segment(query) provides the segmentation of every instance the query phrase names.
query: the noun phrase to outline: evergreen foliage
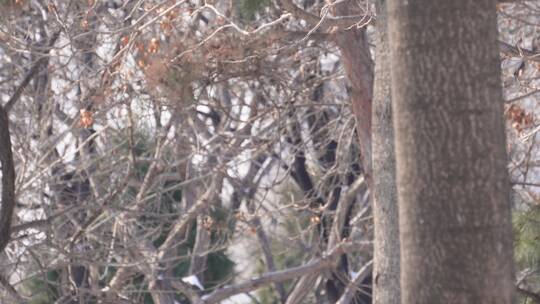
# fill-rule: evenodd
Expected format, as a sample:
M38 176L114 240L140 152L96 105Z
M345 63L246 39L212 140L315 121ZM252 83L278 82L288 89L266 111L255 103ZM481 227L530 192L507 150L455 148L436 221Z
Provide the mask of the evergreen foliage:
M256 13L268 5L269 5L269 1L267 0L240 0L239 3L239 7L238 5L240 15L243 19L247 19L250 20L254 18Z
M140 219L139 226L160 229L158 234L152 240L152 244L157 248L164 242L174 222L165 219L171 219L182 211L180 207L183 192L176 185L182 181L169 180L163 183L162 187L158 187L158 193L154 192L154 201L148 204L144 214ZM224 239L224 233L217 229L211 229L211 247L219 246L223 249L210 252L207 257L207 268L204 273L205 287L211 289L232 276L234 268L234 262L227 256L225 248L222 244ZM54 271L49 271L45 275L28 280L24 285L25 293L31 297L29 304L48 304L58 300L59 288L62 284L62 277L61 272L68 269L59 269ZM197 226L193 225L190 230L186 241L177 247L177 256L186 258L178 260L173 272L175 277L182 278L189 275L190 261L190 254L194 248ZM151 157L152 153L152 145L151 140L147 135L137 134L135 145L133 149L136 158ZM142 304L152 304L153 301L149 293L144 292L148 287L148 283L141 274L131 281L133 289L143 291L138 297ZM226 225L226 212L218 208L211 208L210 214L217 227ZM142 182L149 167L147 162L137 162L134 171L134 178ZM138 190L135 186L130 186L120 200L133 200ZM115 274L117 267L108 267L109 273L101 283L106 284ZM177 300L181 301L185 298L178 293ZM127 150L129 146L123 142L122 146ZM115 205L120 204L120 201L112 204Z

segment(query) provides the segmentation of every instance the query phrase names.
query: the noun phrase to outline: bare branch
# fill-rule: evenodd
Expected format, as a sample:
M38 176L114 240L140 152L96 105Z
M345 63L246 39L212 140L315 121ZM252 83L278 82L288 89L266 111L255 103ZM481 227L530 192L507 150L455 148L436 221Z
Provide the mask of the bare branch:
M366 18L366 16L352 16L330 17L325 14L321 17L312 14L306 11L299 7L291 0L281 0L283 7L292 14L295 18L305 20L309 24L316 29L326 30L335 27L339 28L343 30L348 28L356 24L362 20Z
M234 295L255 290L266 285L277 282L283 282L292 279L296 277L308 275L312 273L321 271L333 268L337 261L336 257L346 252L355 246L351 243L342 243L337 246L328 254L318 259L312 261L304 265L280 271L272 272L264 274L261 276L239 284L225 287L217 290L208 295L202 297L200 301L196 304L208 304L217 303Z
M520 57L527 61L529 61L540 62L540 53L535 53L534 51L522 48L516 46L512 46L512 45L502 41L499 41L499 47L501 52L507 55L516 57Z
M38 72L42 65L48 61L48 56L44 56L36 61L23 80L20 85L16 88L15 92L5 105L5 110L8 112L19 99L23 92L30 82ZM58 31L54 33L50 40L48 44L49 47L52 47L58 38L61 32L59 29Z
M328 248L332 248L338 244L340 240L341 233L345 222L346 216L347 211L353 202L354 198L359 191L366 188L364 177L360 176L350 187L346 193L339 200L334 219L330 233L330 238L328 244Z
M373 261L371 260L362 267L358 272L355 277L348 285L345 291L336 304L346 304L350 303L353 298L356 291L359 287L359 284L372 272Z
M533 300L536 304L540 304L540 294L536 293L526 289L522 288L518 286L517 289L517 291L526 297Z
M17 302L15 303L25 303L24 299L20 296L16 290L3 275L0 274L0 284L4 286L4 287L12 298Z
M318 274L310 273L310 274L303 276L296 284L293 290L288 297L286 304L294 304L301 303L306 295L312 288L314 286L319 275Z

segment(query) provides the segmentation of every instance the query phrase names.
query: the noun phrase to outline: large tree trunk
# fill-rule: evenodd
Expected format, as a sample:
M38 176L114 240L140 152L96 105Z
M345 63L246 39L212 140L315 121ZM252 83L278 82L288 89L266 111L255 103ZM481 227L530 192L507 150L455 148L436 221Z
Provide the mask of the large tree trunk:
M372 190L374 222L374 253L373 300L374 304L400 304L400 263L398 217L397 192L396 187L394 141L393 125L391 111L390 68L388 44L387 23L386 0L376 0L377 22L376 56L372 124L373 151L372 160L373 173Z
M509 188L503 117L503 104L500 79L495 0L407 0L388 0L393 108L396 146L401 252L401 273L402 303L512 303L513 293L512 238L509 198Z

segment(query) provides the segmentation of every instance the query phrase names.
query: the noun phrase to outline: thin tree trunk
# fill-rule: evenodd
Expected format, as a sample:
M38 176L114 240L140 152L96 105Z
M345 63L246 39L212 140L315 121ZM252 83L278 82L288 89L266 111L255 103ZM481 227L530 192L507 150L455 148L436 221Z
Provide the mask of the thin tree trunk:
M197 216L196 235L191 260L189 272L190 275L196 275L203 286L205 282L204 273L207 267L207 257L210 247L211 240L211 236L208 228L204 227L204 223L206 216L205 212Z
M395 134L401 251L401 273L402 303L512 303L513 295L512 235L509 199L509 184L503 120L503 102L500 79L495 0L407 0L389 0L388 5L393 107Z
M400 293L400 263L398 214L394 142L394 135L392 117L390 75L390 68L388 44L386 0L376 0L377 20L376 55L372 125L373 153L372 157L373 175L372 189L374 224L374 248L373 303L378 304L401 304Z
M372 189L372 136L371 132L373 85L373 64L366 32L366 27L361 27L353 26L351 28L336 33L334 40L340 51L343 65L351 86L351 99L352 111L357 123L356 129L358 136L362 165L363 173L370 189ZM326 291L330 301L335 303L341 297L347 286L339 276L345 273L342 271L337 273L327 282ZM353 1L345 1L335 5L335 13L339 16L347 16L356 14L361 12L357 10L358 6Z
M373 64L364 27L359 29L354 28L338 33L335 37L335 41L341 53L343 64L348 78L351 84L351 96L352 110L357 122L357 128L363 168L368 184L371 184L371 126L372 106L373 84ZM337 6L340 8L339 12L343 14L344 6Z
M11 144L9 125L9 118L7 110L0 104L0 161L2 168L2 186L1 195L0 218L0 251L3 251L8 244L11 238L11 224L16 202L15 185L16 176Z

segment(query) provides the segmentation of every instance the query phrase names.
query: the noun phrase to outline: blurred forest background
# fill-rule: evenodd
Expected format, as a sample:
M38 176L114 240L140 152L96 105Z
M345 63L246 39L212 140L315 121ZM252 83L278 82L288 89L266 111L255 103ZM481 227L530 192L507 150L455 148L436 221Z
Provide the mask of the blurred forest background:
M354 292L354 303L370 303L373 225L369 193L370 164L366 166L367 151L362 144L370 125L354 102L356 92L372 95L378 17L373 1L269 0L0 0L0 98L9 123L14 166L16 197L10 235L1 237L0 303L182 303L335 303ZM497 4L508 144L515 242L517 303L540 303L540 106L540 3L534 0Z

